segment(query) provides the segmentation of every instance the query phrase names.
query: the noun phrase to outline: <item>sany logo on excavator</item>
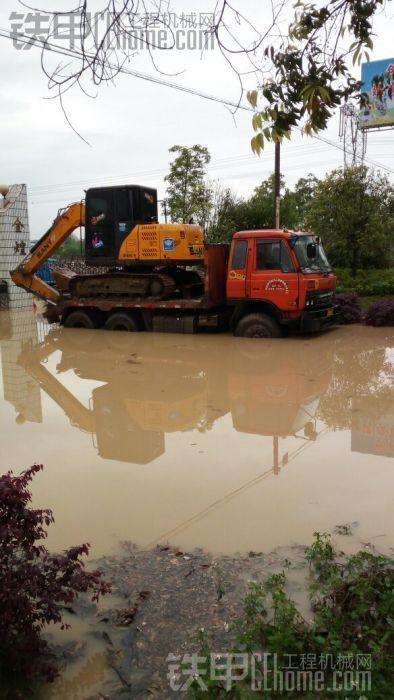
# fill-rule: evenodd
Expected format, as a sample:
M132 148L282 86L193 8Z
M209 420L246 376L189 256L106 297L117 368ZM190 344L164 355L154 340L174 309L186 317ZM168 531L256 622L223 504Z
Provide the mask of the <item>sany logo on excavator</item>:
M49 240L45 241L41 247L37 250L35 254L40 260L42 256L43 256L56 240L56 235L52 234L49 239Z

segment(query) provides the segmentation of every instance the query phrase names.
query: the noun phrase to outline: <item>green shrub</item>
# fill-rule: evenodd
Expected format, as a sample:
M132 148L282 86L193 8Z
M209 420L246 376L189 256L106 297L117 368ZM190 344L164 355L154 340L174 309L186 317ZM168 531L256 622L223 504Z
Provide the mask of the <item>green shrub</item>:
M355 278L352 277L350 269L336 269L335 272L337 276L337 293L354 292L364 296L384 296L394 294L394 268L388 269L376 269L360 270Z
M337 673L337 663L347 659L350 664L338 667L348 669L347 686L337 686L335 694L316 695L315 691L303 693L294 688L285 693L286 697L302 698L330 697L359 700L364 696L376 700L393 697L394 671L392 660L394 645L394 562L392 558L363 551L347 556L335 550L327 533L314 533L315 539L311 546L305 549L305 558L309 566L308 584L312 614L302 617L289 593L287 573L274 574L262 581L250 583L243 616L235 630L236 640L232 655L249 654L261 659L266 653L266 665L258 664L257 669L263 677L272 678L277 669L289 669L289 657L297 660L290 664L292 668L304 670L304 659L334 659L334 665L325 666L324 685L331 689ZM250 687L252 677L248 666L249 675L232 676L231 689L227 678L212 678L209 666L192 685L194 699L206 697L246 700L253 697L275 698L285 696L271 684L267 693L252 694ZM357 670L370 669L371 686L365 696L361 686L366 677ZM201 652L212 660L207 639L201 645ZM208 695L201 688L202 679L208 689ZM364 660L366 665L357 665Z

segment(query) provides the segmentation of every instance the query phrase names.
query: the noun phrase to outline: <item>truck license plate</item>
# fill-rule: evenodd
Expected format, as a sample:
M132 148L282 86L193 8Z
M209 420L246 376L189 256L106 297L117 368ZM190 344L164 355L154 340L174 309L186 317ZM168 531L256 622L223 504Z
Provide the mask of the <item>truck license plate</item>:
M334 313L334 308L333 310L332 308L327 311L327 316L332 316Z

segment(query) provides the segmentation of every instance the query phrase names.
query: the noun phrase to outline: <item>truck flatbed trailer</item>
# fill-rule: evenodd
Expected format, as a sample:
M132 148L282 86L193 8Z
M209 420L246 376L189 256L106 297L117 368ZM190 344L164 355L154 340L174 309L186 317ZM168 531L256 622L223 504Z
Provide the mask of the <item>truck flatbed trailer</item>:
M201 277L203 285L203 294L189 298L177 297L159 300L151 297L100 294L93 296L76 297L64 295L56 304L49 306L46 315L49 321L60 321L66 326L78 327L78 317L81 327L95 327L104 325L111 330L157 330L173 332L196 332L200 328L210 328L224 329L228 324L228 308L226 304L226 281L229 246L225 244L206 245L204 256L204 273L201 268ZM80 312L80 316L74 316Z

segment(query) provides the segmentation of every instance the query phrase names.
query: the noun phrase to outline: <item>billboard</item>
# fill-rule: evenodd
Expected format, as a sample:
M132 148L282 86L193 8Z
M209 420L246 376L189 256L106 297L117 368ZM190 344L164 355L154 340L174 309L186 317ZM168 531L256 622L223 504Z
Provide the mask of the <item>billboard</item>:
M367 105L361 109L359 115L360 127L364 129L388 126L394 126L394 58L361 64L361 80L363 84L360 91L368 96Z

